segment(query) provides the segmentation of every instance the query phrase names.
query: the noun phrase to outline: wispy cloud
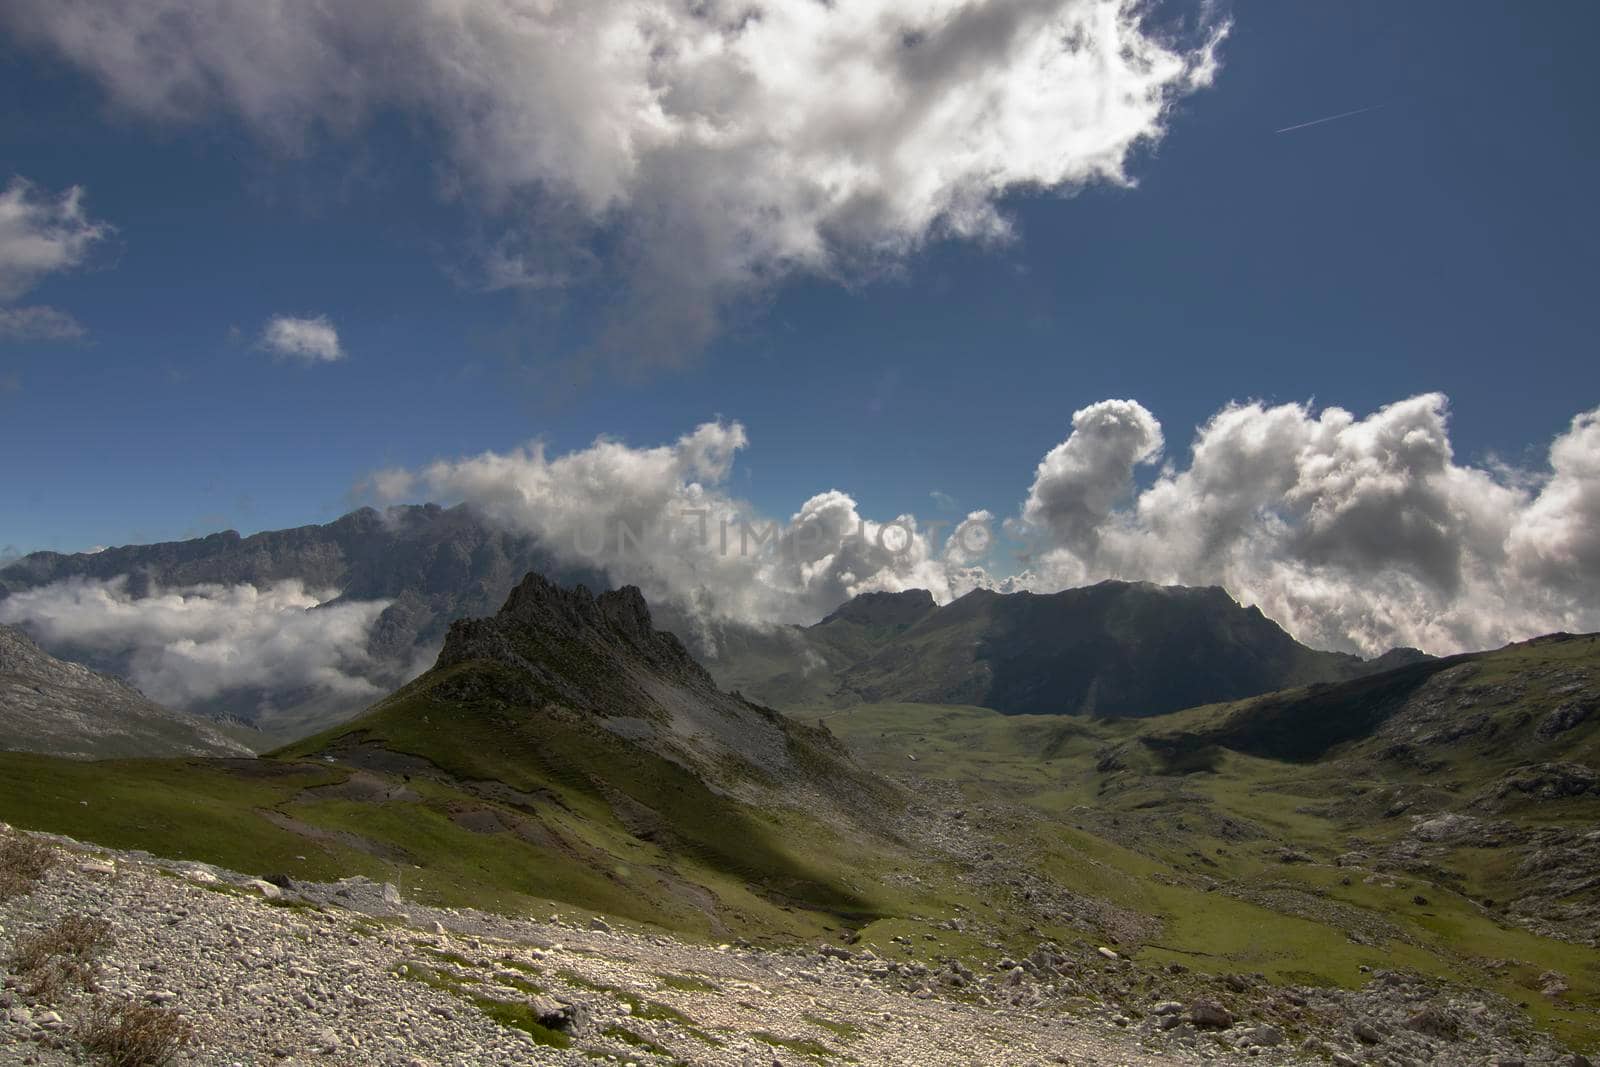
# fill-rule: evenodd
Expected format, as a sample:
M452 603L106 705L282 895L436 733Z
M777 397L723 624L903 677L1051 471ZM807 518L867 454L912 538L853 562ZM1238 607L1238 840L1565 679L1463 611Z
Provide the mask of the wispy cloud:
M79 340L87 334L83 326L68 313L49 306L3 307L25 295L50 275L68 271L83 265L95 247L115 231L110 225L90 218L83 206L84 191L75 185L53 197L18 175L0 193L0 342Z
M112 232L110 225L91 219L83 208L84 190L76 185L53 197L22 177L14 177L0 194L0 301L12 301L25 294L47 275L75 268L84 262L92 248Z
M86 329L72 316L56 308L35 305L10 308L0 307L0 341L61 341L82 340L87 334Z
M295 359L309 363L330 362L344 359L346 355L335 326L327 316L303 317L280 315L269 320L262 331L261 346L282 358Z

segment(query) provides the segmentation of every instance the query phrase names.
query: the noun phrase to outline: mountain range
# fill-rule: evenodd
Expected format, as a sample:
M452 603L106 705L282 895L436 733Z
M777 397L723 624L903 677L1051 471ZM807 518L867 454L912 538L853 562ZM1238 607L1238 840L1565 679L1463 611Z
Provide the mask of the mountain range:
M1110 717L1151 715L1310 683L1348 680L1428 658L1414 649L1398 649L1369 662L1351 655L1314 650L1300 644L1256 608L1240 606L1225 590L1110 581L1047 595L976 590L942 607L925 590L861 595L812 626L741 638L724 635L725 652L711 663L720 680L762 700L788 707L893 701L977 705L1012 714L1068 714Z
M861 594L813 626L775 628L724 620L709 637L669 604L657 606L657 621L684 638L723 688L736 689L762 704L792 710L888 700L977 704L1009 713L1145 715L1317 681L1339 681L1418 659L1415 650L1398 650L1373 662L1303 647L1255 608L1240 606L1224 591L1108 582L1047 595L978 590L941 607L926 590ZM434 658L452 624L463 618L492 615L528 572L601 590L611 585L605 576L566 564L532 537L505 531L467 505L445 508L430 504L354 511L331 523L242 536L230 531L192 540L72 554L33 553L0 570L0 599L68 579L121 579L129 596L209 584L259 587L296 578L308 589L333 593L315 611L355 602L388 601L366 638L365 680L382 691L393 688ZM282 742L347 719L368 700L286 682L228 691L186 709L213 717L237 719ZM110 674L129 675L131 654L72 646L47 648Z

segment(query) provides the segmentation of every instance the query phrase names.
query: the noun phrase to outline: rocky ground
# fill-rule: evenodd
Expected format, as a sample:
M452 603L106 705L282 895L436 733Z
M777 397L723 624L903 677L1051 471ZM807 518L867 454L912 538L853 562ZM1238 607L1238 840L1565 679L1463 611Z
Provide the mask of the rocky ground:
M531 921L412 905L394 887L358 879L329 884L275 885L214 868L44 838L54 860L37 878L0 877L0 1063L52 1065L87 1062L87 1025L96 1005L136 1004L193 1032L174 1061L208 1064L624 1064L791 1065L839 1062L870 1064L1176 1064L1210 1062L1469 1065L1586 1064L1513 1025L1510 1007L1470 992L1436 988L1411 975L1379 972L1362 991L1271 988L1253 976L1148 972L1105 947L1084 953L1043 944L1025 959L927 967L835 945L781 952L696 944L593 922ZM38 963L40 933L79 930L79 947ZM0 825L3 840L27 843Z

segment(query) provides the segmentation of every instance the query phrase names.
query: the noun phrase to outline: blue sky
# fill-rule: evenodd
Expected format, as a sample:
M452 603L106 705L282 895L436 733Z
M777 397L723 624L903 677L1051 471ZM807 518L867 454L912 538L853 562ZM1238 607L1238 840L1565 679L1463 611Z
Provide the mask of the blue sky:
M1214 84L1175 103L1162 138L1132 152L1133 188L1096 184L1071 196L1011 190L1001 204L1016 233L1008 244L934 237L883 274L840 282L796 273L733 301L722 328L687 367L619 373L603 367L575 386L563 369L605 327L616 297L609 283L538 295L485 289L469 279L471 251L504 217L440 195L438 131L397 110L287 146L223 108L191 122L152 117L122 104L86 66L31 38L8 45L0 85L0 169L52 194L82 185L88 214L116 229L78 268L44 276L24 299L67 311L88 331L81 342L15 341L0 347L1 547L62 550L326 521L351 507L350 488L370 472L544 439L558 453L609 433L641 446L670 441L715 415L741 421L750 435L729 485L769 514L786 515L819 490L846 489L869 514L936 513L930 491L1009 516L1027 495L1039 460L1072 432L1072 412L1108 397L1134 397L1159 419L1180 466L1194 427L1231 400L1312 401L1364 413L1430 389L1449 394L1456 457L1540 465L1551 439L1600 400L1593 315L1600 171L1599 74L1585 53L1600 28L1600 7L1449 3L1301 5L1237 2ZM329 316L347 358L313 365L273 358L258 342L264 322L278 314ZM1286 134L1278 128L1374 104L1377 110Z

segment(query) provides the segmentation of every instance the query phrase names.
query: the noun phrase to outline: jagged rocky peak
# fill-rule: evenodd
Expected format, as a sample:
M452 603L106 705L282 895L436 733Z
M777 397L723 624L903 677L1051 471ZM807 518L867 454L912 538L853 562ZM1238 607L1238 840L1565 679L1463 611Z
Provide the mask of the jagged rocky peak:
M822 620L822 626L838 620L870 625L910 626L935 610L937 606L930 591L923 589L912 589L899 592L870 592L857 595Z
M459 620L451 625L437 663L443 667L470 659L492 659L522 665L542 659L559 645L568 651L581 646L609 658L618 656L639 661L655 670L715 687L713 682L675 635L655 628L649 607L641 591L633 585L595 595L582 583L567 589L536 572L530 572L515 586L498 612L491 617Z
M647 635L655 631L650 610L638 586L628 586L596 595L581 583L569 589L552 582L537 572L530 572L510 593L498 616L538 625L552 622L610 628L631 636Z

